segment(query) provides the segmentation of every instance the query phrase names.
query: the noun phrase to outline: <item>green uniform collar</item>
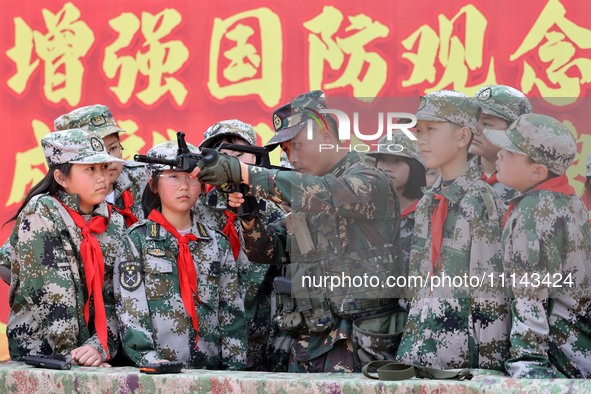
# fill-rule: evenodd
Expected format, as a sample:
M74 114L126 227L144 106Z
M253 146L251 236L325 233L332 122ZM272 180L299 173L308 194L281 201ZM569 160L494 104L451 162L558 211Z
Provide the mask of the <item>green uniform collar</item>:
M62 191L58 191L57 196L62 202L65 205L69 208L83 215L86 215L80 210L79 203L79 195L75 194L69 194ZM102 216L107 219L110 220L109 212L107 204L104 201L99 204L95 206L91 216Z
M477 181L481 179L482 175L480 166L477 161L470 161L468 164L468 169L443 190L442 186L443 180L440 176L431 188L423 188L425 195L441 194L449 201L454 204L459 202L466 194L469 188Z

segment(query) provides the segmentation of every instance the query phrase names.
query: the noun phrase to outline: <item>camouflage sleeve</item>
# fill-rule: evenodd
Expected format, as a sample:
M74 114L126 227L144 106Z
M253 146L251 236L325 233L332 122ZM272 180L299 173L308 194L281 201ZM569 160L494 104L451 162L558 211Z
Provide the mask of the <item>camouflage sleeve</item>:
M44 204L37 202L25 208L17 220L11 238L19 263L12 266L12 282L10 292L11 315L7 329L11 358L18 359L28 354L47 354L56 353L65 354L79 346L77 335L78 331L78 315L76 291L66 251L62 242L63 235L59 230L60 217L55 217L55 210Z
M113 284L115 294L117 314L119 321L119 330L124 351L137 366L165 358L157 349L152 334L153 330L146 292L143 268L143 257L140 252L142 248L142 236L139 231L131 231L124 239L126 245L125 249L126 253L115 267ZM140 280L133 280L134 270L138 270L142 273ZM131 279L131 286L121 284L127 279Z
M508 357L508 347L510 324L510 318L504 291L501 287L491 287L486 284L474 289L478 294L474 294L472 312L474 336L478 342L478 364L480 368L503 369L503 363ZM501 221L503 216L502 203L493 193L492 189L486 187L477 194L478 200L475 204L470 227L471 238L469 266L470 265L470 276L481 278L497 278L502 271Z
M240 290L240 285L235 261L230 248L229 243L225 237L219 235L218 242L221 261L220 280L220 287L219 320L221 335L221 358L224 369L235 370L243 370L246 368L247 336L248 335L245 316L244 301L244 297Z
M514 298L511 302L511 311L512 321L510 337L511 346L510 350L511 358L505 362L505 368L510 375L515 378L565 378L548 359L550 329L548 320L547 309L548 291L543 286L537 287L522 285L520 281L524 274L541 273L546 270L542 262L540 243L534 222L521 215L514 223L514 227L504 231L510 231L510 235L504 239L506 247L504 261L506 277L510 278L514 273L516 280L516 286L512 288Z
M286 247L287 231L285 227L284 220L280 219L274 223L265 224L260 217L255 219L254 227L249 231L242 230L243 244L243 249L251 262L265 264L283 264L287 263L286 256Z
M10 240L7 240L0 248L0 276L5 283L10 284L10 271L13 259L15 259L14 249L10 243Z
M289 171L270 170L258 167L249 166L249 181L257 195L268 195L290 204L292 209L297 212L302 211L313 213L336 214L343 217L373 219L388 214L388 205L389 185L385 175L374 168L362 166L348 172L343 176L338 178L331 174L316 176Z

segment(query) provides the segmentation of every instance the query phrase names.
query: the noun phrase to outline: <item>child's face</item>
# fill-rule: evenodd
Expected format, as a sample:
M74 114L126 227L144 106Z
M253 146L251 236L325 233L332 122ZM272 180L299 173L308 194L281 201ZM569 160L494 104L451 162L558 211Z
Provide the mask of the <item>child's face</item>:
M166 170L161 173L158 182L158 190L156 190L160 197L163 211L171 211L179 213L188 213L195 204L201 191L201 185L199 181L190 177L188 173Z
M440 170L436 168L431 168L433 169L427 169L425 176L426 178L426 186L432 186L440 175L441 175Z
M460 127L451 123L447 122L418 121L415 132L423 160L427 168L440 168L455 160L462 150L459 144L459 133L462 131Z
M498 158L496 162L497 177L498 181L517 190L517 191L522 192L527 190L537 183L532 177L535 170L536 163L532 163L526 155L510 152L504 149L501 149L498 154Z
M470 152L475 155L483 157L491 161L496 160L500 148L492 144L485 136L483 131L484 129L505 130L509 127L506 120L498 117L486 114L482 114L478 121L474 138L470 147Z
M120 143L118 138L113 134L103 137L103 141L107 151L110 155L117 158L122 159L122 151ZM123 167L123 162L112 162L108 163L107 176L109 181L111 185L115 183L122 171Z
M107 174L108 163L103 163L99 164L73 164L70 174L60 183L66 192L70 194L77 194L79 197L79 206L81 211L85 213L91 213L94 206L102 202L107 194L108 185Z
M377 160L376 167L382 169L390 179L390 181L399 193L403 192L409 177L410 168L406 161L402 157L384 154L379 156Z

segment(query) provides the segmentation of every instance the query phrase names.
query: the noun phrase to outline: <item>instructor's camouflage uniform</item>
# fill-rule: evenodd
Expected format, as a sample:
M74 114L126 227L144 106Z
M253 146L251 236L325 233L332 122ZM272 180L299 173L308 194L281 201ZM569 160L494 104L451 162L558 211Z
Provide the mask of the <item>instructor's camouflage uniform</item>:
M290 204L293 214L303 215L313 243L313 250L303 253L295 238L289 237L283 221L265 227L259 220L252 232L243 234L251 261L272 261L278 264L284 262L287 254L291 260L290 269L297 310L290 315L300 320L299 324L282 315L283 327L289 326L298 335L293 345L289 370L295 372L360 371L362 361L385 357L394 347L390 337L379 344L362 333L354 334L353 320L364 317L373 317L382 312L389 314L399 306L393 289L339 288L333 292L326 288L306 288L297 284L304 274L316 275L375 275L381 277L400 274L402 269L399 242L399 204L393 189L384 173L366 165L357 153L349 153L328 173L322 176L249 167L250 184L257 195L280 200ZM273 118L276 135L266 146L276 147L278 143L291 139L305 128L308 120L313 118L312 114L326 108L324 94L318 90L302 95L275 111Z

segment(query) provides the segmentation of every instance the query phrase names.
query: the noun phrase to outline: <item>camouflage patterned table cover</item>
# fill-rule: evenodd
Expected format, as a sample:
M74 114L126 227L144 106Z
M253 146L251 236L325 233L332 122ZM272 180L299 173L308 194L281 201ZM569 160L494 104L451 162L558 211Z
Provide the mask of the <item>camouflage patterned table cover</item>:
M478 370L473 371L475 377L470 381L460 381L410 380L394 382L379 381L366 378L359 374L337 374L331 373L305 374L193 370L187 370L180 374L170 375L152 375L140 374L138 370L130 367L109 369L72 367L71 371L58 371L46 369L39 369L15 362L0 363L0 392L29 394L40 393L202 393L259 393L263 394L296 392L300 394L309 393L426 393L501 393L505 394L533 392L538 393L591 393L591 381L559 379L551 380L518 380L510 379L497 372Z

